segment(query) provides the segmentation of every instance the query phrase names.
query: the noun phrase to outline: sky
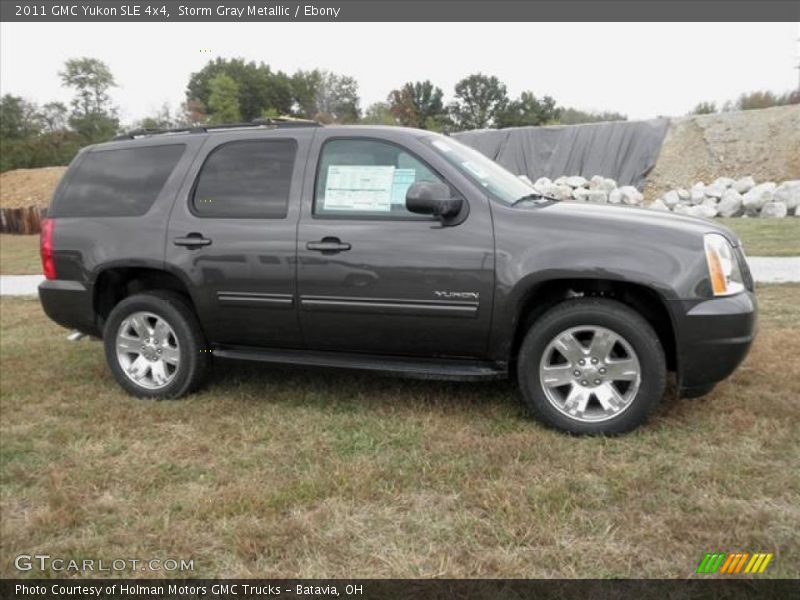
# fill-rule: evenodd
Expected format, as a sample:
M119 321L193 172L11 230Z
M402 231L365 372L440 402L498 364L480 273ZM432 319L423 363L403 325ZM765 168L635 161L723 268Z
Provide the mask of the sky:
M269 64L273 69L291 73L299 69L321 68L357 78L363 107L385 99L390 91L408 81L431 79L451 99L456 81L476 71L496 76L507 86L510 97L527 90L554 97L559 104L585 109L620 112L633 119L683 115L701 101L725 102L744 92L764 89L782 93L798 87L800 23L271 23L1 23L0 28L0 93L20 95L41 104L53 100L70 101L71 91L61 87L58 72L67 58L88 56L107 62L119 85L112 94L124 124L155 113L165 101L176 108L182 102L188 77L211 59L240 57Z

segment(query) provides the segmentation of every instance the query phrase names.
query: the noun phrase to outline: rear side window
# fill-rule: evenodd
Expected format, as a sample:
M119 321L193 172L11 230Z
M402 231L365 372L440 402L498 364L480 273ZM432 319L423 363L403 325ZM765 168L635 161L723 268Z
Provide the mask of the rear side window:
M185 149L185 144L176 144L100 151L87 153L77 166L65 190L55 201L52 212L54 217L105 217L140 216L146 213L154 203Z
M294 140L250 140L238 142L229 142L215 149L206 160L199 175L192 200L193 212L200 217L223 218L254 218L277 219L286 217L297 146Z

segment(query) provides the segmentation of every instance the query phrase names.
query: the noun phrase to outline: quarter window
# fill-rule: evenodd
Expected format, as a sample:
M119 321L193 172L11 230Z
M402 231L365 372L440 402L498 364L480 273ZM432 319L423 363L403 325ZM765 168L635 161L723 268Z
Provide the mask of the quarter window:
M185 144L169 144L88 152L77 165L64 192L55 201L50 214L54 217L116 217L144 215L154 203L185 150Z
M405 205L406 192L413 183L420 181L443 181L418 159L394 144L373 140L342 139L328 141L322 148L316 184L314 210L314 215L383 218L408 218L428 220L430 218L407 211Z
M192 201L194 212L201 217L226 218L257 218L278 219L286 217L297 145L294 140L249 140L227 143L214 150L206 160L199 175Z

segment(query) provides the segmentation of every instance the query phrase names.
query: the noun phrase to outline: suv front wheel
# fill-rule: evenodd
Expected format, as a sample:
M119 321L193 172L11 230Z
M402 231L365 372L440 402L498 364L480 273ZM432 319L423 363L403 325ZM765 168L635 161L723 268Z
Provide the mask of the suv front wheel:
M666 381L666 366L664 354L657 334L642 316L622 303L602 298L582 298L564 302L551 309L535 322L525 337L519 353L517 366L519 382L526 406L535 417L556 428L574 433L614 434L630 431L644 422L663 395Z
M200 386L209 368L210 358L201 328L191 308L180 295L165 291L154 291L133 295L123 300L111 311L104 329L104 345L107 362L116 380L123 388L134 396L159 399L177 398L193 391Z

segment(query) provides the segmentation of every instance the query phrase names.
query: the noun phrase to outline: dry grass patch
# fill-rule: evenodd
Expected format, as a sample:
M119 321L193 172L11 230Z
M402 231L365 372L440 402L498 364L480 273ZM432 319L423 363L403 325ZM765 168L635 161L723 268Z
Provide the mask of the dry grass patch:
M98 558L194 558L197 576L272 577L690 577L706 550L776 552L766 576L798 577L800 550L796 533L800 515L798 400L800 396L800 324L794 311L783 308L798 297L800 285L761 287L762 329L753 352L735 376L702 401L667 398L649 426L620 438L576 438L556 433L524 418L513 386L507 383L469 384L422 382L340 372L221 362L208 389L186 401L150 403L124 396L106 370L100 343L67 343L63 330L47 321L35 300L2 299L2 356L0 498L0 576L18 576L7 558L23 552Z

